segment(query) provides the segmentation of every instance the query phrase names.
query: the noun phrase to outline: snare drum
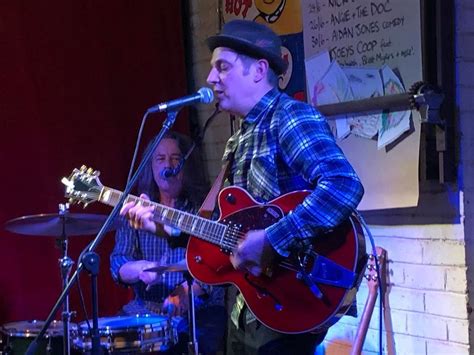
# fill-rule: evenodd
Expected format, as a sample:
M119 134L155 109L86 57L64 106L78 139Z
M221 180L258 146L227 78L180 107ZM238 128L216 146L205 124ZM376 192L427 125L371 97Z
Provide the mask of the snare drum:
M177 343L178 337L177 332L172 320L165 316L153 315L138 315L136 316L122 316L98 318L98 324L101 347L108 353L133 353L157 351L165 351ZM78 327L78 335L74 341L74 348L83 353L90 352L92 345L92 340L87 322L81 322ZM92 328L92 319L88 322Z
M2 337L1 354L13 355L14 354L24 354L30 344L40 332L45 323L44 321L33 320L31 321L21 321L4 324L1 329ZM63 321L53 321L50 325L43 338L39 341L36 354L46 355L50 354L59 355L63 354ZM70 323L70 328L71 338L74 337L77 330L77 325Z

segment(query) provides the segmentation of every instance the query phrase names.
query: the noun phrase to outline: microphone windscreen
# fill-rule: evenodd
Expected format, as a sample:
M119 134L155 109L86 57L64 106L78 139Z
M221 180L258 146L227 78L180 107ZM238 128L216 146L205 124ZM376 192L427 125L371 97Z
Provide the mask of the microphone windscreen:
M214 100L214 96L213 92L210 88L204 87L203 87L199 89L198 92L199 93L201 98L201 102L206 104L210 103Z

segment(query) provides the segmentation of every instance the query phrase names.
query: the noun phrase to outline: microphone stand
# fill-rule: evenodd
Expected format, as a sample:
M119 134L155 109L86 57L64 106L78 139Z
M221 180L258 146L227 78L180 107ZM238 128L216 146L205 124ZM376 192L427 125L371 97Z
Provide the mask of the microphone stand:
M150 159L157 146L175 122L179 109L167 111L167 116L163 124L163 127L152 143L152 147L145 154L135 173L127 184L118 202L109 215L94 239L81 254L79 263L74 273L65 287L52 309L39 333L27 348L26 355L34 355L39 344L39 340L43 338L49 326L58 310L64 302L72 286L76 283L83 268L86 268L91 275L92 289L92 306L93 326L91 331L92 343L91 355L98 355L101 353L100 344L100 338L98 330L98 305L97 282L97 276L99 268L99 256L94 251L100 243L114 220L136 181Z

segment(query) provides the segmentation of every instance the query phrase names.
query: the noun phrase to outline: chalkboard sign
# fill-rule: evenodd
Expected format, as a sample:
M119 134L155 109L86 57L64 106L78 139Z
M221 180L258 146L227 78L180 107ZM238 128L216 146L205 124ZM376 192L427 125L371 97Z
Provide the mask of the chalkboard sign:
M385 88L390 87L406 91L414 83L422 80L422 58L420 0L302 0L303 31L308 101L314 105L333 103L396 93ZM419 198L419 154L421 126L418 113L405 112L405 117L394 119L396 114L387 120L387 116L347 117L337 119L335 125L339 144L361 178L366 191L359 208L363 210L383 209L416 206ZM403 122L405 135L389 137L381 143L382 132L385 122ZM384 88L381 94L375 81L367 80L379 76ZM361 81L358 86L351 84L351 78ZM347 68L359 68L360 74ZM327 102L327 98L335 98L335 102Z
M357 0L302 0L302 4L305 57L309 58L322 51L328 51L331 58L342 65L373 67L380 67L386 64L393 69L397 69L406 88L410 87L414 82L422 80L422 62L420 4L418 0L385 0L379 1Z

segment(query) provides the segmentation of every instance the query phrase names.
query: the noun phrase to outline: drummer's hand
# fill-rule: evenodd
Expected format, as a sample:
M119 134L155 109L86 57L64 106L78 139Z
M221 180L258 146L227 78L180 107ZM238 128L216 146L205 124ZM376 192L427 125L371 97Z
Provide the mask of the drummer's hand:
M152 285L161 281L162 272L158 272L144 271L150 268L155 268L161 265L159 262L155 262L144 260L138 260L134 261L130 261L124 264L119 270L119 274L121 279L124 283L131 284L141 281L148 285L148 289Z
M155 234L157 229L156 224L152 219L155 208L154 206L143 206L140 202L136 203L132 201L123 205L120 211L120 215L126 217L129 221L131 227L135 229L141 229ZM150 200L146 194L141 194L140 197L145 200Z
M169 316L182 316L188 310L189 304L187 291L183 285L179 285L165 300L163 304L163 312Z
M162 273L158 273L153 271L144 271L150 268L152 268L160 266L160 263L156 262L152 262L144 260L140 260L142 261L137 261L138 275L138 279L147 285L147 290L153 285L161 281Z

